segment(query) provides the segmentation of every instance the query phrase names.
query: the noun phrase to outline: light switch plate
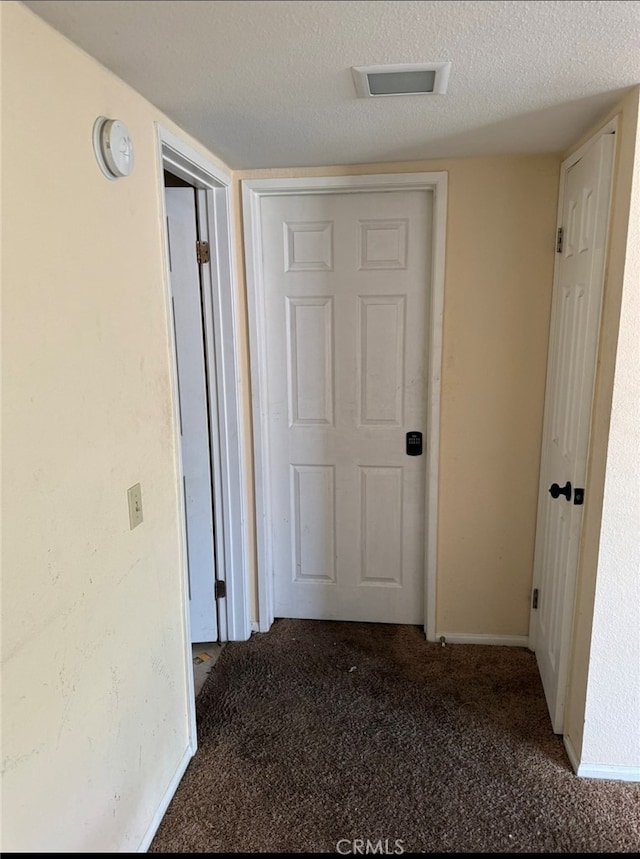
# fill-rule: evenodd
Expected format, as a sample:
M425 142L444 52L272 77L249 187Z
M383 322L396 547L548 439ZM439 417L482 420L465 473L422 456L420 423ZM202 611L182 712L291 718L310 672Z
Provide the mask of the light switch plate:
M128 501L129 511L130 529L132 530L137 526L142 523L143 519L141 487L140 482L138 483L128 489Z

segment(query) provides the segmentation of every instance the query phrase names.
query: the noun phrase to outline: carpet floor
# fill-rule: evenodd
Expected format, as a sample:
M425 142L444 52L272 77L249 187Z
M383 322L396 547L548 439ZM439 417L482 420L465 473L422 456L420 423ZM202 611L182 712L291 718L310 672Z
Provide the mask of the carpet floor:
M149 852L349 852L353 838L381 842L388 852L594 852L640 852L640 785L579 779L574 776L560 738L552 732L534 657L527 649L427 643L418 627L290 620L280 620L268 634L256 634L248 642L227 644L197 700L199 746L156 835Z

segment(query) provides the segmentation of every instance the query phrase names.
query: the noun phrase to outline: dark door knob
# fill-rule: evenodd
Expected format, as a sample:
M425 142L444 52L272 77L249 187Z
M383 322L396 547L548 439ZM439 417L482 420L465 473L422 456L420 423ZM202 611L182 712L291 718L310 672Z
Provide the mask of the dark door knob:
M571 497L572 489L571 484L568 480L564 487L560 487L557 483L553 483L550 488L549 491L552 497L556 500L561 494L565 497L567 501L571 501Z

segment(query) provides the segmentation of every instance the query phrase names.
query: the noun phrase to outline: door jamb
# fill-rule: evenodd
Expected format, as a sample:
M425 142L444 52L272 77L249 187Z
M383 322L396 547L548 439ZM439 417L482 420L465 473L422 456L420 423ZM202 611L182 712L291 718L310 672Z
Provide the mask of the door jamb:
M425 631L428 641L436 640L436 622L437 528L440 408L447 193L447 172L425 172L400 174L372 174L353 176L242 180L247 293L251 359L252 406L253 412L258 579L259 630L267 632L274 620L274 607L271 534L270 530L271 512L268 460L269 443L267 420L266 336L265 325L265 290L262 263L262 242L260 216L262 198L274 195L296 195L404 190L431 190L433 195L432 260L429 318L430 339L428 365L427 410L427 456L425 552Z
M156 123L158 203L162 218L167 335L171 350L171 375L174 422L176 495L179 514L179 535L181 546L181 566L180 577L183 600L183 624L186 647L190 711L189 716L192 747L195 751L195 703L191 650L186 549L185 511L181 486L182 467L179 432L176 353L171 315L171 290L163 172L166 168L201 191L205 198L209 238L215 248L210 270L209 293L215 362L215 378L211 380L217 405L218 445L212 446L212 458L218 453L219 480L212 483L220 487L220 497L213 502L222 509L224 562L217 571L217 578L225 580L227 595L219 608L219 640L247 640L251 632L248 601L249 593L246 575L247 539L244 510L247 487L242 446L239 392L237 382L239 376L237 287L235 276L235 259L232 231L233 217L231 189L231 176L173 133Z

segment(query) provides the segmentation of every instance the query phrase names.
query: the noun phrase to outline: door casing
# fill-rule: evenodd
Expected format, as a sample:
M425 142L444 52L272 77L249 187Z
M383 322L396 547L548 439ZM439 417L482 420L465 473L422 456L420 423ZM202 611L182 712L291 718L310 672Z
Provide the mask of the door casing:
M273 592L269 466L269 444L267 418L266 341L264 302L265 286L262 265L262 240L260 218L260 202L263 197L274 195L305 195L386 191L421 190L433 192L433 221L431 287L429 306L430 349L428 359L426 466L425 591L425 631L428 641L436 639L436 583L439 439L446 226L447 172L425 172L419 173L276 179L243 180L242 185L247 291L250 343L255 475L259 622L260 631L267 632L274 620L274 596Z
M225 581L227 593L219 612L219 636L222 641L248 639L251 633L249 613L249 590L246 574L247 542L245 504L248 489L242 446L239 377L237 288L232 230L233 216L231 190L232 177L167 129L156 123L157 145L157 185L164 238L164 269L167 339L171 346L172 401L174 409L176 498L178 507L181 560L180 580L182 593L184 637L191 748L196 753L195 699L193 681L187 569L185 515L182 488L182 470L177 391L178 383L173 325L171 319L171 293L163 173L165 168L198 189L202 212L206 210L209 238L215 249L209 269L211 281L206 284L208 318L205 322L213 336L210 340L216 372L209 384L215 385L215 398L210 404L214 415L217 400L217 444L211 454L217 458L218 475L214 503L221 511L223 527L222 542L224 560L217 572L218 578Z

